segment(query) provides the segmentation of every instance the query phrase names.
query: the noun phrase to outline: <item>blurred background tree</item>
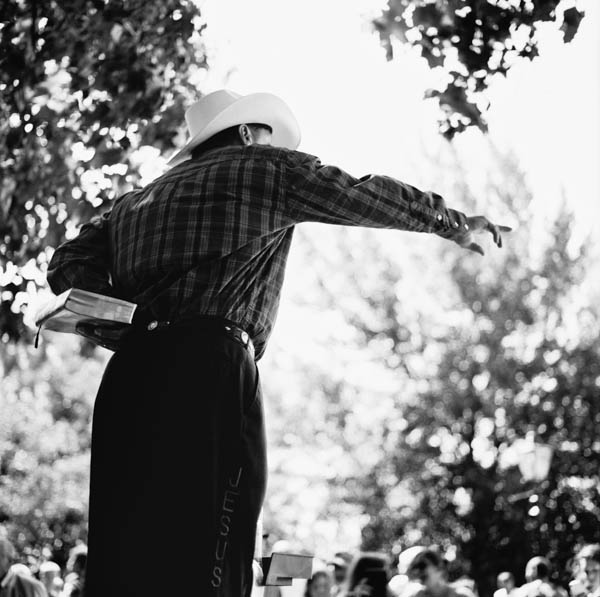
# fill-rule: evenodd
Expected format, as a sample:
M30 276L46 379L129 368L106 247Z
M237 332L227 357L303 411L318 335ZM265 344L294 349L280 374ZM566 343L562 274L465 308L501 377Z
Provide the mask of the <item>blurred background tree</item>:
M68 0L64 2L29 0L5 0L0 9L0 243L0 284L2 288L0 307L0 336L3 342L28 334L22 319L25 306L35 289L44 285L42 273L54 247L76 234L78 225L105 208L112 199L139 180L140 148L151 146L161 153L174 148L182 128L184 108L199 94L194 82L194 73L206 67L201 41L202 26L198 7L192 1L178 0L150 3L139 0Z
M565 585L569 577L568 563L577 544L600 540L600 495L599 490L600 438L600 314L590 285L597 262L587 254L589 243L574 238L572 215L565 208L547 221L543 239L535 238L535 218L525 177L511 157L492 150L494 169L485 180L485 191L471 187L464 179L465 169L453 154L431 158L447 176L436 188L444 188L445 196L462 197L465 208L478 213L476 196L510 211L519 223L502 250L485 256L490 266L439 241L436 264L435 240L414 238L385 246L381 232L341 230L329 246L322 229L312 237L312 251L303 259L313 265L320 296L314 297L304 277L301 302L320 304L323 313L318 322L304 321L323 345L310 366L288 356L268 371L283 370L282 387L269 387L268 395L274 395L275 461L274 483L281 494L268 519L285 519L286 503L290 517L287 530L305 526L292 509L294 495L285 491L284 478L299 477L292 491L309 493L319 504L321 525L353 512L354 532L361 528L361 548L395 552L415 544L438 544L460 569L474 576L482 595L491 595L498 572L511 569L522 582L525 563L534 555L547 555L555 565L555 580ZM548 477L527 479L518 467L525 437L553 448ZM328 349L335 354L335 367L325 355Z
M545 23L559 24L566 44L575 37L584 13L569 1L556 0L388 0L387 7L374 22L389 61L394 58L394 41L416 47L431 69L441 69L446 75L445 88L428 90L426 97L437 98L441 109L440 132L449 139L472 125L485 132L487 128L484 116L488 103L485 92L496 75L505 75L519 58L534 59L539 53L539 31Z
M79 350L79 339L65 335L58 335L49 343L43 343L37 351L21 343L0 343L0 378L2 382L0 399L0 522L16 544L21 558L35 571L41 560L51 559L64 566L70 548L87 538L87 497L89 481L90 431L93 404L96 388L90 381L100 379L107 355L105 350L82 356Z

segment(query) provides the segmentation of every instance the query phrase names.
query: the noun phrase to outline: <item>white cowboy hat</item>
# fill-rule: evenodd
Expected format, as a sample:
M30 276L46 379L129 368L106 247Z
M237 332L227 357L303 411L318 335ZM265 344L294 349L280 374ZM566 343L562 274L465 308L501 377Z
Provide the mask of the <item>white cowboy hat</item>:
M186 110L185 117L190 137L184 147L172 156L167 163L175 165L187 159L194 148L214 135L230 127L242 124L257 123L269 125L272 129L272 145L292 149L297 149L301 139L299 126L292 112L285 102L275 95L268 93L255 93L244 96L229 90L224 89L210 93L193 104Z

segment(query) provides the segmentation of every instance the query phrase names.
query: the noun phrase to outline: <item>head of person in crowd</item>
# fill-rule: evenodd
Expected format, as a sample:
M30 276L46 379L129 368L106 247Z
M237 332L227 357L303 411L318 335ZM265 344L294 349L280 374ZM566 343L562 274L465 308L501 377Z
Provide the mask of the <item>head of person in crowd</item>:
M304 597L331 597L332 579L330 573L324 570L319 570L314 573L307 583L304 595Z
M83 576L85 573L87 561L87 546L82 544L74 547L70 550L66 566L67 572L79 576Z
M79 597L82 593L85 580L86 567L87 563L87 547L84 543L73 547L70 551L66 566L66 573L63 593L65 597Z
M16 555L14 547L10 541L6 538L0 536L0 581L4 578L10 569L14 561Z
M13 545L7 537L0 536L0 593L8 597L14 597L22 595L35 596L45 595L46 592L41 582L34 578L31 572L27 566L20 564L13 564L16 557L16 551ZM23 567L20 572L19 567Z
M410 595L422 589L421 585L408 577L408 571L411 563L417 555L427 548L419 545L407 548L400 551L396 568L397 574L393 575L389 582L389 586L393 594L398 595L402 594Z
M498 595L508 595L516 588L515 578L512 572L508 571L503 571L498 574L496 581L498 590Z
M39 575L40 580L45 587L48 595L53 596L58 594L63 584L61 576L61 568L55 561L45 561L40 564Z
M339 551L335 553L334 557L328 563L332 570L333 577L333 581L336 586L340 586L346 578L347 571L351 561L353 560L351 553Z
M551 567L549 560L547 558L540 556L535 556L526 563L525 576L527 582L532 582L538 580L546 581L549 579Z
M26 564L18 562L11 566L11 570L16 574L22 576L33 577L33 574L30 568Z
M448 584L446 578L446 562L440 553L435 548L428 548L420 551L409 564L407 574L410 580L420 583L428 593L436 594L447 588Z
M581 548L576 554L574 559L573 572L575 579L587 592L595 597L600 595L600 544L588 544Z
M351 596L368 595L372 597L386 596L386 588L390 578L390 563L389 559L385 554L378 552L360 552L351 563L348 569L345 585L346 589L346 594Z

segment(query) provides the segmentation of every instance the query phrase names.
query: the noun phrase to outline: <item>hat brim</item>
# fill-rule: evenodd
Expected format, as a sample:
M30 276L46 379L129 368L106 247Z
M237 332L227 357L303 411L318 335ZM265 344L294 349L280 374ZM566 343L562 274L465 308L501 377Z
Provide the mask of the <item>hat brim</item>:
M299 125L291 110L285 102L275 95L268 93L255 93L241 97L223 110L198 133L187 141L185 145L170 158L167 163L172 166L177 165L189 157L193 149L216 134L230 127L243 124L255 123L266 124L272 128L272 138L271 142L273 146L296 149L300 143L301 137Z

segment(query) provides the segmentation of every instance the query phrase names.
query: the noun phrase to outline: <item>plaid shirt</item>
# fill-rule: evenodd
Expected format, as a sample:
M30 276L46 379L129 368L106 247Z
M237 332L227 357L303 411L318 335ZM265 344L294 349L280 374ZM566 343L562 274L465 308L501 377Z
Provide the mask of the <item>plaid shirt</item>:
M354 177L336 167L324 165L313 155L270 146L255 145L217 148L173 168L142 189L127 193L115 201L110 211L82 226L78 236L57 248L48 267L48 281L55 294L74 287L116 296L135 302L157 320L174 321L196 315L214 315L230 319L249 332L255 344L258 358L262 356L276 317L286 262L295 225L303 221L435 233L448 239L462 231L466 221L464 214L447 208L439 195L424 192L386 176Z

